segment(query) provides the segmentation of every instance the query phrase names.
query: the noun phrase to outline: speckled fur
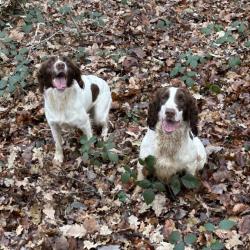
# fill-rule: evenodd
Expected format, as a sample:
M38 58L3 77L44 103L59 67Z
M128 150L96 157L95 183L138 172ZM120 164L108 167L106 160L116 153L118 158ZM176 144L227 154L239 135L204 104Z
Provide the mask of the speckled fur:
M170 178L177 173L184 170L193 175L195 174L197 170L202 169L207 159L205 148L199 138L197 137L198 111L195 99L191 95L187 90L172 87L168 88L160 89L151 100L148 113L148 128L140 147L140 153L139 158L144 159L148 156L151 155L156 158L155 171L155 175L161 180L166 183L168 183ZM170 133L164 132L162 128L162 122L165 118L165 108L171 108L175 110L175 120L179 122L180 126L174 131ZM138 162L137 166L138 172L137 180L139 181L144 179L143 170L143 166ZM134 194L138 193L141 188L137 187L134 192ZM178 96L181 92L183 99L179 101Z

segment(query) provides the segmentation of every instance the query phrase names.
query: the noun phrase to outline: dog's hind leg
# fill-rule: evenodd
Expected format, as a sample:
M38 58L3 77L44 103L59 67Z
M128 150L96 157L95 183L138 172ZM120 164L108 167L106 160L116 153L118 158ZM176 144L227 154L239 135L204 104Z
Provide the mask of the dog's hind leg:
M108 129L109 112L111 104L111 98L109 99L108 100L106 95L103 95L99 97L98 101L95 106L94 111L94 122L97 126L101 126L102 128L101 136L102 136L105 141L107 139Z
M89 140L93 135L91 125L91 123L89 117L88 117L84 120L86 120L84 124L80 123L80 124L76 126L83 131L83 132L87 137Z

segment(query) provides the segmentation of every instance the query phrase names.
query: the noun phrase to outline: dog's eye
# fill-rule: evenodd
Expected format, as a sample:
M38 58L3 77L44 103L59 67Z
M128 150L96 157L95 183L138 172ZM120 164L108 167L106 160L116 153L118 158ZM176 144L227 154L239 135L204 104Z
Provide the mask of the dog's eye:
M180 93L177 97L178 102L184 102L184 96L181 94Z
M169 93L167 91L162 97L162 103L166 102L167 101L169 97Z

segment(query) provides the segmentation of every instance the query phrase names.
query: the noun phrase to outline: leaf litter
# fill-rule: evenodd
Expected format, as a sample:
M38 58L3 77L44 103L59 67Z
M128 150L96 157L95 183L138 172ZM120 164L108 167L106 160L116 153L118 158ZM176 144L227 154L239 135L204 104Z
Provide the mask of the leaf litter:
M249 93L250 89L249 66L249 13L245 2L226 1L222 2L200 1L101 1L96 0L84 3L69 1L46 1L5 2L1 7L2 14L0 38L0 132L0 246L7 249L174 249L175 245L181 245L185 236L193 232L198 240L191 246L186 245L184 249L197 249L222 245L227 249L248 249L250 245L249 235L250 231L249 130ZM148 100L157 88L171 84L182 86L189 85L197 99L200 110L200 136L206 144L209 157L208 163L199 176L202 185L195 191L183 190L176 201L172 201L163 193L156 194L154 202L147 206L141 197L132 198L133 184L124 185L121 181L121 170L126 164L132 169L136 168L140 142L145 131ZM111 88L114 103L110 116L110 132L116 146L113 150L120 153L118 164L101 162L100 166L85 163L80 154L79 133L74 131L64 133L66 161L61 168L52 165L54 143L44 115L43 99L37 88L36 71L44 57L58 53L72 56L81 66L83 72L97 75L107 80ZM227 231L218 228L221 222L232 218L235 225ZM181 235L181 240L172 244L168 241L170 234L177 230ZM209 232L205 226L208 222L214 225Z

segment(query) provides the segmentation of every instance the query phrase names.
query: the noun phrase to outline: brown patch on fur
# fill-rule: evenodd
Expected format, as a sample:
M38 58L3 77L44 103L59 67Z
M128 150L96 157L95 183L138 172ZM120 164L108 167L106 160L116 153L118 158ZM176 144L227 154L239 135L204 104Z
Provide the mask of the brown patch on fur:
M162 89L158 89L156 93L151 100L149 106L147 122L147 126L148 125L150 129L155 130L156 125L158 121L158 114L160 110L161 106L168 97L169 95L169 93L168 89L164 88L160 88Z
M52 81L55 76L54 68L54 64L57 60L57 56L52 56L44 62L42 64L38 72L37 76L39 84L39 89L41 93L43 93L45 88L46 89L52 87L53 87ZM66 73L67 83L67 87L69 87L73 84L73 80L76 80L81 88L84 88L84 83L82 79L81 78L81 72L79 68L71 61L66 57L59 58L59 59L67 64L67 69L68 69Z
M188 122L188 123L190 126L192 132L196 137L198 134L198 109L195 98L189 93L189 91L183 88L179 88L177 91L176 96L176 101L177 107L179 110L183 110L183 117L184 121Z
M99 94L100 91L98 86L95 84L91 84L92 99L92 102L94 102L97 98Z
M39 84L39 89L42 94L44 92L44 88L47 88L52 87L52 70L51 70L57 58L54 56L52 57L49 58L49 59L42 63L42 64L38 72L37 76Z
M74 79L75 79L81 88L84 88L84 83L81 77L81 72L79 67L68 58L67 57L63 57L61 60L65 62L68 68L68 72L69 80L68 78L69 83L73 84L72 83ZM68 82L67 85L68 87Z

